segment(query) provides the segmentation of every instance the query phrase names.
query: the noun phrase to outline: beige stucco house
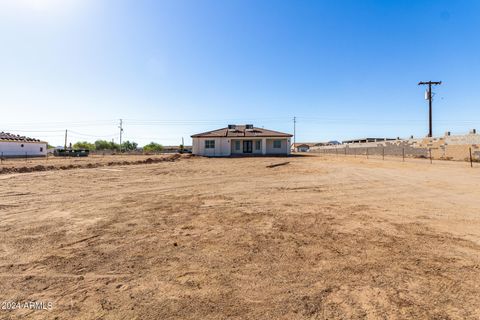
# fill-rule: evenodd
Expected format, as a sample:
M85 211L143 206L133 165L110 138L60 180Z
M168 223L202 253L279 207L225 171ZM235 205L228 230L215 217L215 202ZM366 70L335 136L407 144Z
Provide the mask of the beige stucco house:
M197 134L191 136L192 140L192 153L196 155L207 156L232 156L241 155L245 156L262 155L290 155L291 134L260 128L248 124L246 125L228 125L228 127Z

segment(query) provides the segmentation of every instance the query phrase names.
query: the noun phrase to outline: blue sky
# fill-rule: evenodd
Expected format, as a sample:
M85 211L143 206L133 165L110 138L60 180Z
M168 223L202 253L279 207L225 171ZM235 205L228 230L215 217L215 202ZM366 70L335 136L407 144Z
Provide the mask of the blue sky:
M170 1L122 0L8 0L0 2L0 38L2 42L0 53L0 129L45 139L54 144L63 144L63 130L69 128L71 140L118 139L117 128L118 119L125 119L125 138L144 144L153 140L167 145L180 143L182 135L188 143L191 134L221 127L229 123L248 123L288 132L293 132L292 116L297 116L297 141L321 141L369 136L392 137L424 136L427 132L427 104L424 98L424 88L417 86L418 81L440 80L444 83L435 90L434 113L434 135L441 135L447 130L462 134L473 128L480 129L480 117L478 81L480 74L480 1L382 1L340 0L322 1L174 0Z

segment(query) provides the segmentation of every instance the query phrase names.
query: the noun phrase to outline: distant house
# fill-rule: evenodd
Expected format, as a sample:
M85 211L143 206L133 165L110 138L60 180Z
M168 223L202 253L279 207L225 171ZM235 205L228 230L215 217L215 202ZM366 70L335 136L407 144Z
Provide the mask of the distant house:
M255 127L250 124L245 125L228 125L228 127L197 134L191 136L192 140L192 153L196 155L209 156L262 155L290 155L290 146L291 134Z
M312 146L313 147L316 146L317 143L295 143L293 144L292 145L292 151L295 152L308 152Z
M18 135L10 134L11 133L0 132L0 156L5 157L30 157L47 156L47 143L36 139Z
M341 142L334 140L330 141L328 141L325 145L331 146L334 145L340 145L341 143Z

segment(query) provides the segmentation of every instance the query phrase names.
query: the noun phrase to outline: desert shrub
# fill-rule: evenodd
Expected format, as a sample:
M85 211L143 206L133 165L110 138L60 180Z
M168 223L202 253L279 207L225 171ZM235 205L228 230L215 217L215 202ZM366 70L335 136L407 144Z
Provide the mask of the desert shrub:
M163 150L163 146L160 144L153 142L151 142L143 147L143 151L146 152L161 152Z

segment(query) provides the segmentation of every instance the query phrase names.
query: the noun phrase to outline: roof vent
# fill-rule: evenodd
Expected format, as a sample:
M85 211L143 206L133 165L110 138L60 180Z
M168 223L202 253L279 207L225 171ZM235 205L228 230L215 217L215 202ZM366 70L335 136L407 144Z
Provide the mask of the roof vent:
M253 129L253 124L246 124L245 128L247 129L251 129L249 130Z
M236 129L236 125L232 124L229 124L228 127L229 130L233 130Z

